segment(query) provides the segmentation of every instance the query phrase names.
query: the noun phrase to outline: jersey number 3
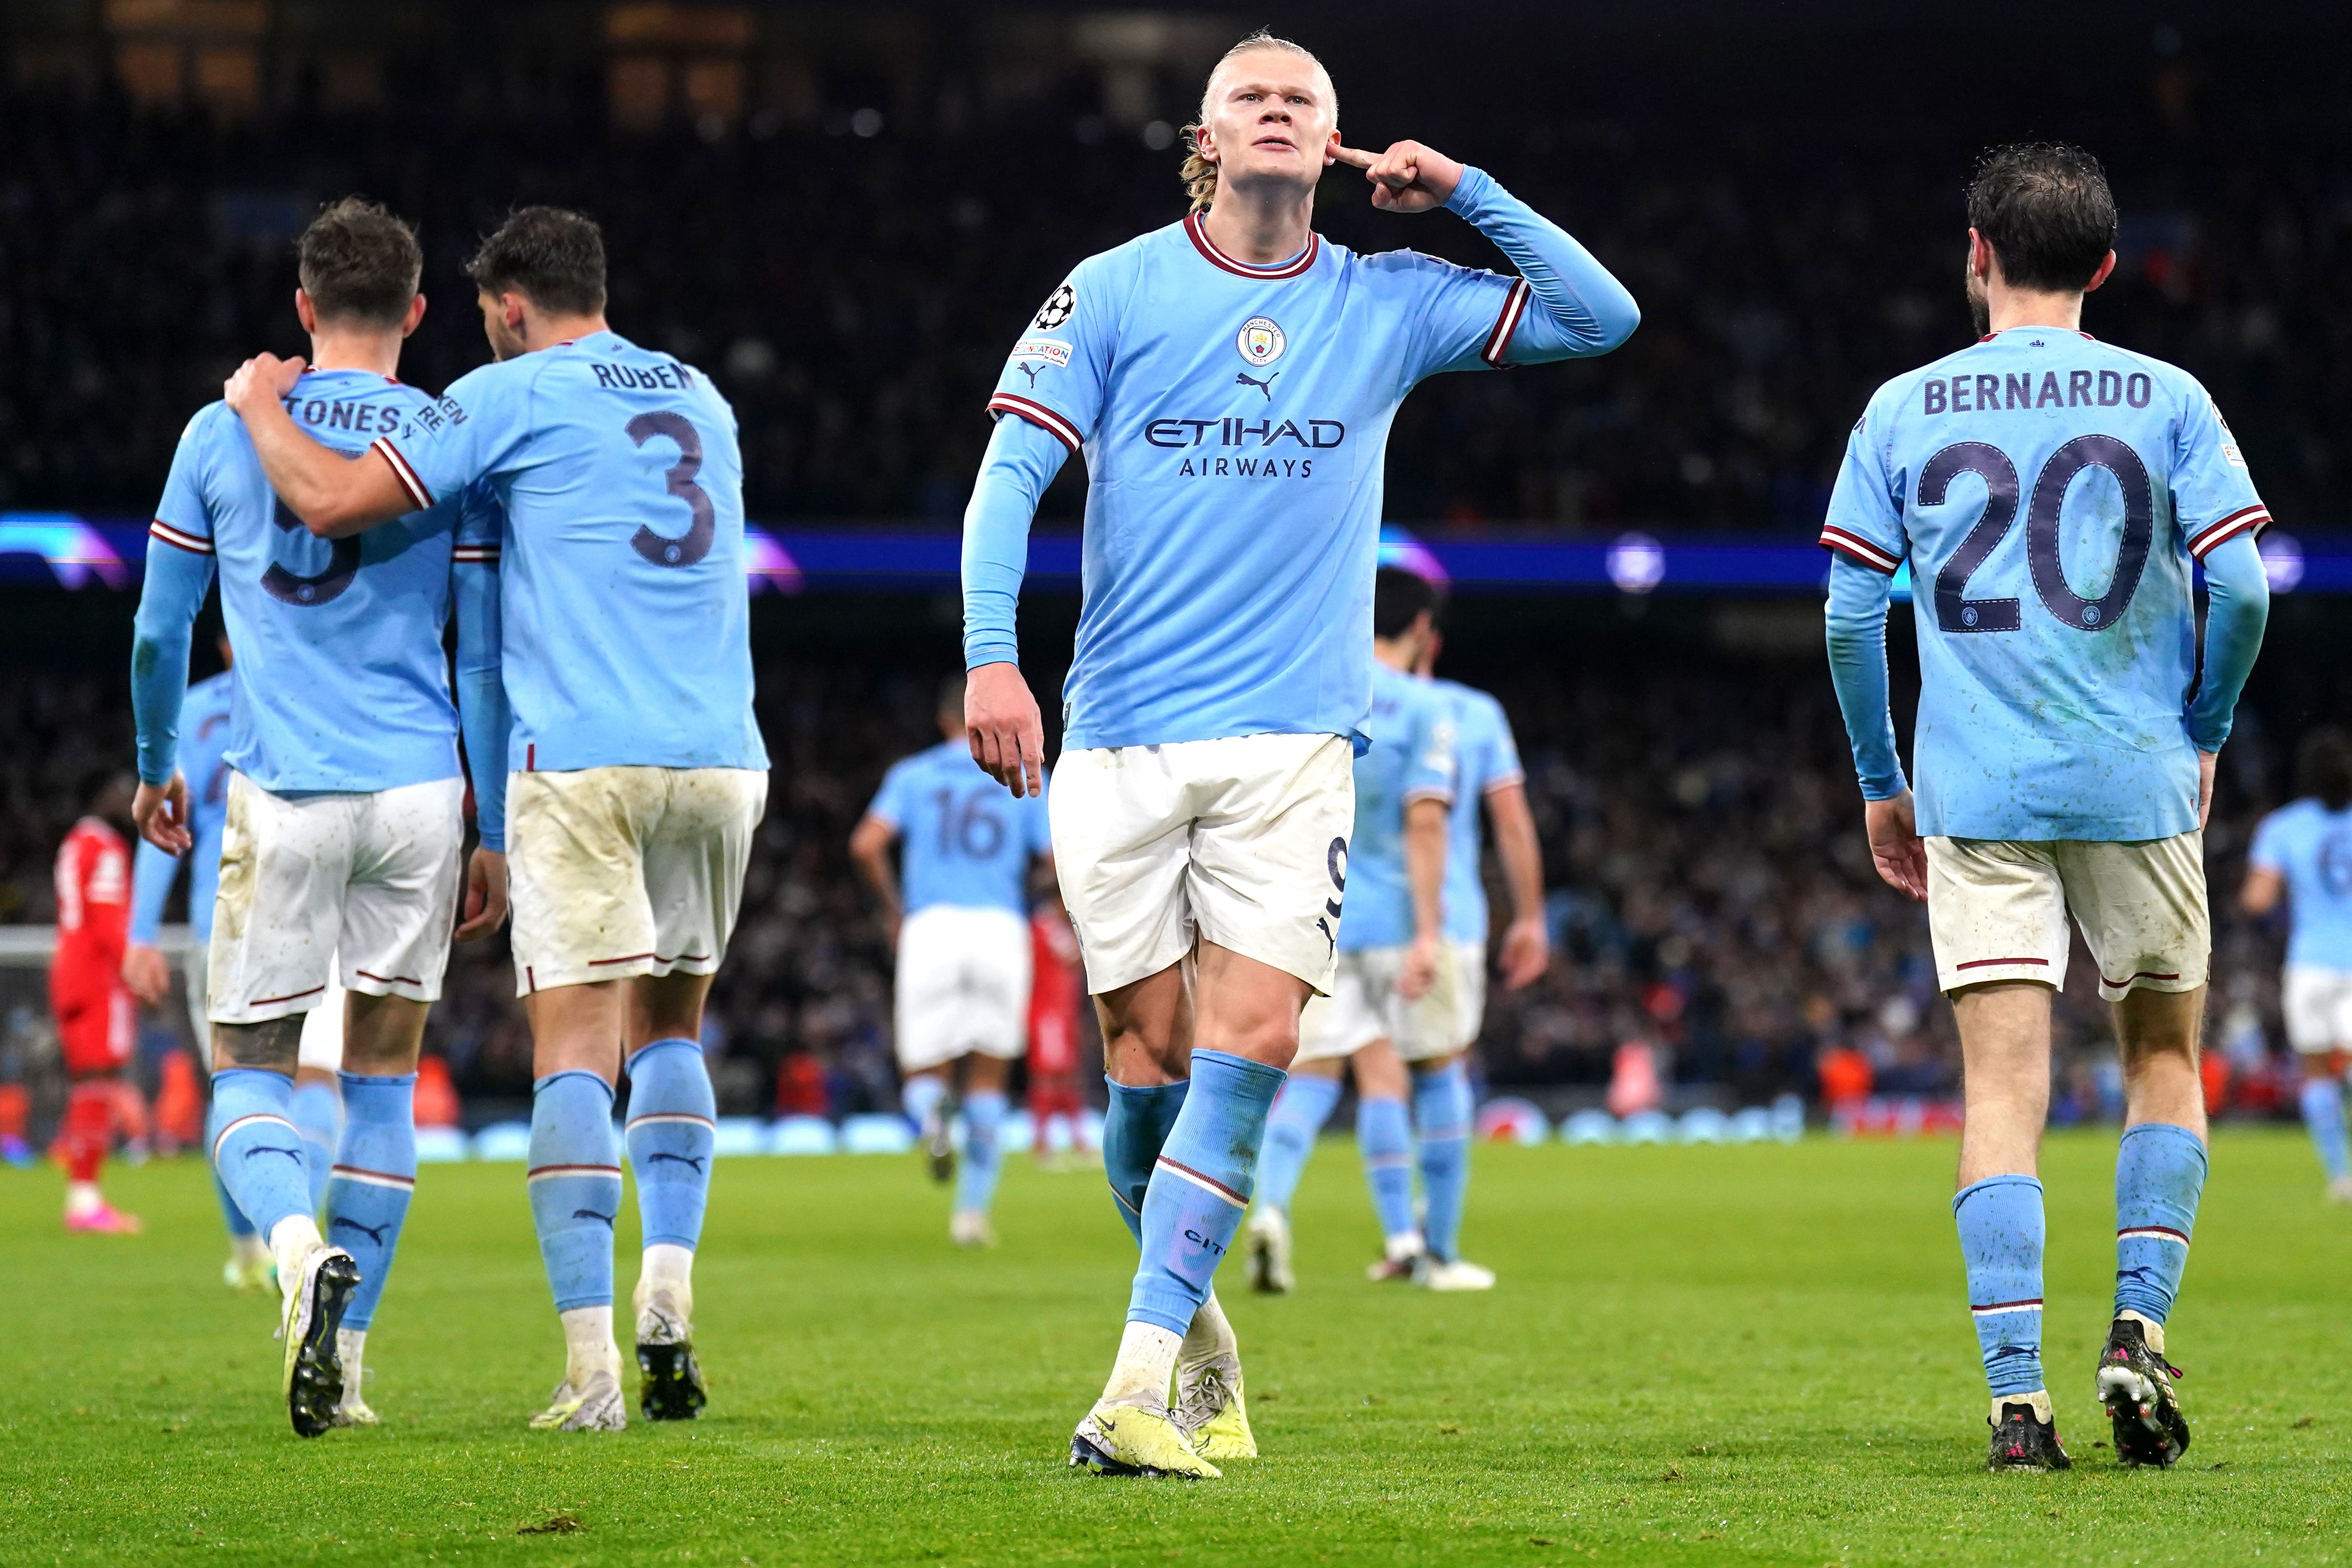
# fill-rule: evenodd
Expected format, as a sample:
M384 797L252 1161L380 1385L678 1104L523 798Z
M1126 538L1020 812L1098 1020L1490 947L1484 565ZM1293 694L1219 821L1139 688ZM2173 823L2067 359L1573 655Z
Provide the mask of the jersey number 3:
M2061 622L2083 631L2100 631L2124 615L2145 569L2153 538L2152 488L2146 468L2132 447L2116 437L2088 434L2068 442L2051 455L2035 481L2027 508L2027 554L2032 581L2042 602ZM1934 596L1937 624L1946 632L2015 632L2021 628L2019 599L1970 600L1964 595L1969 579L1984 564L2015 524L2021 490L2015 466L2005 454L1988 444L1964 441L1938 450L1919 473L1917 505L1943 505L1950 482L1963 474L1977 474L1987 488L1982 515L1935 577ZM2076 476L2095 466L2112 475L2122 492L2125 510L2117 559L2105 593L2092 601L2074 593L2060 554L2060 516L2068 489Z
M629 421L625 430L638 446L656 436L666 437L677 444L680 457L664 475L668 494L688 502L691 522L684 536L672 538L641 525L631 538L632 548L645 559L664 567L688 567L703 559L712 545L716 518L710 497L695 482L704 457L699 434L686 418L671 411L643 413Z

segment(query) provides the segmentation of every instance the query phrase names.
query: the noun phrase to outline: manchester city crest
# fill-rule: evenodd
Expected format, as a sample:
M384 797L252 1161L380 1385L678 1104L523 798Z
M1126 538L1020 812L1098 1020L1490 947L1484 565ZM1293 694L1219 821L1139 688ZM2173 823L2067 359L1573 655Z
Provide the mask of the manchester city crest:
M1239 353L1253 367L1263 368L1281 357L1286 346L1286 339L1281 327L1272 319L1262 316L1252 318L1244 324L1237 336L1236 344Z

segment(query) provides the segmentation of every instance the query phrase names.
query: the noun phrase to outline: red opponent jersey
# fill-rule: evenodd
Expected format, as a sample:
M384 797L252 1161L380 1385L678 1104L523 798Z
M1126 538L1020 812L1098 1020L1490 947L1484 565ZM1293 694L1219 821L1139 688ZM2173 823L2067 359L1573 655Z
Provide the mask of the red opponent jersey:
M1066 918L1041 911L1032 917L1033 977L1030 998L1027 1065L1034 1077L1074 1073L1077 1069L1080 989L1077 941Z
M118 977L125 952L130 910L130 857L127 843L115 829L97 817L86 816L77 822L60 845L55 866L58 946L53 973L58 980L87 985Z

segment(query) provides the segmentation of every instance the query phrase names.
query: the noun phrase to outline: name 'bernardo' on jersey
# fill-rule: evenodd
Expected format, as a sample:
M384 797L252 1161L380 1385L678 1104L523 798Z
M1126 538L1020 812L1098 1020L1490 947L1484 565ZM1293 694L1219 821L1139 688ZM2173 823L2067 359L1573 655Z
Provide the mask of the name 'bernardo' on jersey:
M2152 378L2146 372L2123 373L2115 370L2074 369L2065 373L2063 392L2059 371L2044 371L2037 383L2033 372L1980 373L1928 378L1920 383L1921 413L1930 415L2063 407L2147 407L2153 396Z

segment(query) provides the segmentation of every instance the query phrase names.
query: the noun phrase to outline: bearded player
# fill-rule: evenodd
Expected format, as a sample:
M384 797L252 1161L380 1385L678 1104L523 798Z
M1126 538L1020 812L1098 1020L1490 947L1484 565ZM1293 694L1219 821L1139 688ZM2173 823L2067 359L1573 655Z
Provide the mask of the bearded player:
M2268 590L2254 536L2269 520L2235 442L2203 387L2177 367L2100 342L2080 329L2084 297L2113 271L2116 208L2098 162L2077 147L2021 144L1988 153L1968 189L1967 291L1982 335L1976 344L1882 386L1853 429L1821 540L1832 551L1828 650L1863 790L1867 837L1884 880L1927 904L1939 985L1954 1004L1965 1065L1965 1119L1954 1208L1990 1400L1990 1469L2068 1469L2041 1366L2044 1203L2036 1168L2049 1097L2052 994L2064 982L2072 919L2081 929L2113 1013L2125 1077L2126 1117L2115 1177L2117 1270L2111 1323L2095 1378L2122 1462L2169 1467L2189 1441L2168 1364L2165 1323L2181 1281L2208 1162L2199 1051L2210 947L2202 837L2216 762L2267 619ZM1914 574L1922 687L1916 737L1916 799L1904 780L1889 712L1884 625L1893 573L1907 559ZM2200 564L2210 597L2200 664L2191 568Z
M1259 33L1232 48L1210 76L1185 167L1194 209L1187 218L1080 263L1015 344L989 407L998 420L968 513L964 546L968 726L973 756L1016 792L1041 786L1042 718L1019 666L1014 611L1036 499L1068 456L1083 453L1089 476L1081 613L1051 811L1055 857L1103 1025L1111 1099L1105 1135L1106 1174L1142 1253L1112 1375L1073 1438L1072 1459L1104 1472L1216 1476L1215 1458L1252 1455L1234 1342L1210 1287L1248 1203L1267 1112L1297 1048L1301 1004L1330 988L1352 810L1351 760L1370 709L1371 595L1387 428L1406 392L1427 375L1603 353L1625 339L1639 318L1631 297L1577 242L1477 172L1414 141L1377 155L1343 147L1331 79L1305 48ZM1364 171L1382 211L1454 210L1493 240L1521 273L1516 279L1401 252L1363 257L1321 241L1311 223L1322 171L1340 162Z

